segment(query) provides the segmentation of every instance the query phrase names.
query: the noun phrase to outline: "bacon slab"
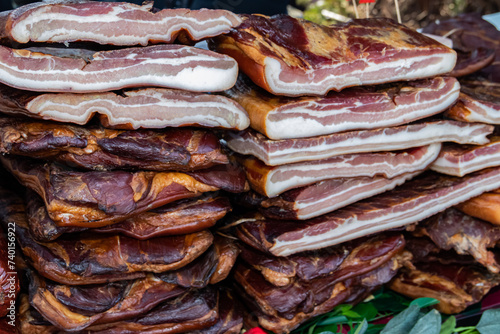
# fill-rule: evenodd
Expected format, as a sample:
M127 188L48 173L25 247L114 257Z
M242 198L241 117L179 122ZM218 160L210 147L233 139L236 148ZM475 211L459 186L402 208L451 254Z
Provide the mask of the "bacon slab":
M458 102L443 114L448 117L456 120L468 122L481 122L491 124L500 124L500 83L489 82L485 81L464 81L461 87L461 90Z
M500 189L494 189L494 190L481 194L478 196L470 199L461 203L456 206L459 210L471 216L479 218L489 222L495 225L500 225Z
M30 117L82 125L86 124L94 115L98 115L103 126L124 129L155 128L192 126L211 128L218 128L242 130L248 127L250 123L247 113L242 107L231 99L218 95L197 93L180 90L157 88L150 88L120 91L120 93L112 92L78 94L74 93L40 93L19 90L5 85L0 85L0 112L16 115L26 115Z
M469 75L474 73L489 65L494 61L495 57L495 51L491 49L488 49L481 47L470 51L463 51L455 49L457 53L457 62L454 68L448 75L455 77L461 77Z
M307 186L290 190L274 198L268 198L253 192L244 193L240 195L239 202L246 206L255 207L263 216L273 219L289 219L304 220L314 218L341 208L361 200L393 189L419 174L420 172L406 173L389 179L382 176L366 177L337 178L323 181Z
M435 120L388 128L382 128L370 130L351 131L335 134L300 139L272 140L257 132L249 129L237 133L229 132L225 135L228 147L238 153L245 155L253 155L268 165L280 165L327 158L344 154L398 150L427 145L434 143L450 141L465 144L485 144L489 142L487 135L491 134L494 129L491 125L444 120L440 121Z
M212 10L166 9L158 11L153 11L153 3L146 3L141 6L126 2L60 1L41 2L19 7L3 16L0 21L0 38L8 38L19 43L38 42L52 42L61 43L77 41L89 41L102 44L125 45L146 45L151 42L156 43L172 43L178 37L195 41L225 33L231 28L240 24L241 20L237 15L225 10Z
M152 46L104 51L94 53L89 61L79 58L59 57L44 53L31 51L23 49L12 49L5 46L0 46L0 82L12 87L31 91L84 93L108 91L131 87L154 86L181 89L199 92L210 92L226 90L233 86L237 78L238 67L236 62L230 57L210 51L188 46L174 45L157 45Z
M278 15L271 17L256 15L244 15L242 24L225 35L214 37L208 45L212 49L229 55L237 60L242 71L250 77L255 83L273 94L290 96L309 95L323 95L332 89L339 91L344 88L348 87L418 79L440 75L452 71L456 61L456 53L451 49L433 40L389 19L360 19L337 25L323 26L301 19L293 18L287 15Z
M250 83L248 78L240 76L235 86L224 94L234 99L246 109L250 117L251 127L271 139L281 139L302 138L353 130L378 128L399 125L434 115L444 110L457 100L460 87L456 79L436 77L432 79L413 82L374 87L361 87L353 88L339 92L332 92L324 97L314 97L308 96L292 98L274 96L266 91Z
M438 172L450 175L463 176L469 173L490 167L495 167L500 165L500 137L496 136L490 136L490 143L482 145L460 145L452 143L445 143L438 157L430 166L431 169Z
M175 129L171 128L162 130L113 130L97 127L87 127L57 123L11 118L0 118L0 153L5 153L54 160L75 167L97 170L128 169L135 169L165 171L187 171L206 168L219 164L229 164L228 156L223 152L218 138L214 133L200 129Z
M211 227L231 210L229 198L216 196L216 193L209 193L195 198L176 201L156 209L133 216L118 223L98 228L92 229L92 233L120 234L141 240L145 240L160 236L187 234L197 232ZM66 233L82 232L88 229L81 227L62 227L57 225L49 216L42 198L33 191L28 189L26 197L27 214L30 232L35 240L42 242L52 241Z
M364 236L417 222L433 215L447 208L474 197L480 194L500 187L500 168L491 168L467 175L461 178L442 175L430 172L405 183L401 186L376 196L355 203L343 208L322 216L304 221L278 220L266 219L258 216L247 219L243 217L236 229L239 238L246 243L265 252L278 256L286 256L303 251L318 249L335 245Z
M454 208L450 208L420 223L414 233L418 235L427 235L440 249L447 250L454 249L459 255L472 255L477 262L485 266L491 272L496 274L500 273L500 263L498 263L493 252L487 249L494 248L500 240L500 227L488 223L484 221L467 215Z
M259 160L253 157L241 159L241 161L252 189L265 196L274 197L288 190L328 179L364 176L383 176L387 178L392 178L405 173L410 173L424 170L437 158L441 148L440 142L430 145L401 151L352 154L342 155L320 160L294 163L276 166L267 166Z
M69 169L64 169L57 165L51 164L41 164L30 160L5 157L0 158L4 165L22 184L38 193L44 200L50 218L59 226L88 227L100 227L112 224L126 219L137 214L148 211L180 199L197 197L206 192L222 189L239 192L247 190L243 171L234 165L224 165L224 169L210 169L188 174L173 172L152 172L100 171L82 172Z

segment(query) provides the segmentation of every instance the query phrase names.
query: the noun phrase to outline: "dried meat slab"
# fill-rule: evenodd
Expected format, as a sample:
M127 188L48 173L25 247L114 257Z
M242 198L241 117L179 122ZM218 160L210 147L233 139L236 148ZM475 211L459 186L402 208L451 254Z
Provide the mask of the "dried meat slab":
M448 75L455 77L461 77L469 75L474 73L489 65L494 61L495 57L495 50L481 47L470 51L463 51L455 49L457 53L457 61L456 65L452 71Z
M247 190L244 173L237 165L225 165L221 168L213 168L190 173L166 172L158 172L96 171L84 172L63 168L54 164L44 164L31 160L4 156L0 158L5 167L24 185L38 193L43 199L50 218L59 226L86 227L100 227L110 225L124 220L140 213L146 212L177 200L201 196L205 192L217 191L221 189L236 192Z
M237 133L229 132L225 135L228 147L238 153L245 155L253 155L268 165L280 165L327 158L344 154L399 150L448 141L464 144L485 144L489 142L487 136L493 132L493 125L444 120L433 120L394 127L369 130L352 131L335 134L300 139L272 140L257 132L249 129Z
M461 91L457 103L444 113L445 116L457 120L467 122L479 122L491 124L500 124L500 83L497 83L485 81L464 81L461 85Z
M267 166L258 159L251 157L244 158L240 160L252 189L265 196L274 197L288 190L312 184L324 180L336 178L345 178L365 176L371 177L380 176L391 178L407 173L411 173L424 170L437 158L441 148L440 142L431 145L393 152L381 152L340 155L325 159L273 166Z
M476 217L489 222L495 225L500 225L500 189L495 189L491 191L486 192L457 205L456 207L461 211L471 216Z
M255 207L263 216L273 219L287 219L304 220L313 218L336 210L363 199L391 190L418 175L420 172L406 173L389 179L382 176L368 177L361 177L339 178L322 181L311 185L290 190L283 193L276 197L268 198L254 192L249 192L241 194L238 199L239 203L247 207Z
M460 145L452 143L445 143L438 157L429 167L433 170L445 174L457 176L463 176L472 172L491 167L495 167L500 165L500 137L496 136L490 136L490 143L482 145Z
M347 87L411 80L437 76L451 71L455 65L456 59L455 51L433 40L389 19L360 19L337 25L323 26L305 20L293 18L287 15L278 15L271 17L256 15L244 15L242 24L227 34L213 38L209 44L212 49L229 55L237 60L242 71L250 77L255 83L273 94L290 96L309 95L323 95L332 89L338 91Z
M467 215L454 208L450 208L422 222L420 222L414 234L428 236L440 249L447 250L454 249L458 254L465 255L472 255L477 262L485 266L491 272L496 274L500 273L500 264L498 263L494 253L488 249L494 248L500 239L500 227Z
M96 52L87 60L77 57L65 57L52 55L48 53L36 52L23 49L14 49L4 46L0 46L0 82L15 88L33 91L86 93L97 92L102 92L132 87L154 86L166 88L182 89L199 92L221 91L231 88L237 79L238 65L232 58L210 51L188 46L174 45L157 45L153 46L130 48Z
M439 212L483 193L500 187L500 168L490 168L460 178L428 172L392 190L355 203L331 213L315 218L303 221L266 219L261 217L243 218L236 228L237 234L241 240L253 247L277 256L286 256L304 251L328 247L371 234L415 223Z
M75 167L97 170L126 169L136 169L166 171L187 171L206 168L219 164L227 164L229 160L226 154L222 149L217 136L208 130L183 128L176 129L172 128L161 130L113 130L97 127L85 127L60 123L56 123L13 118L0 118L0 153L17 155L54 160Z
M91 93L82 94L72 93L39 93L20 90L4 85L0 85L0 111L7 114L18 115L26 115L30 117L82 125L88 123L93 116L98 115L103 126L123 129L156 128L193 126L211 128L218 128L242 130L249 126L250 120L245 110L238 104L232 100L220 95L198 93L180 90L160 88L148 88L115 92Z
M217 196L217 193L209 193L195 198L176 201L156 209L135 215L118 223L98 228L91 229L93 233L120 234L141 240L145 240L159 236L187 234L201 231L214 226L217 221L222 218L232 209L228 198ZM27 190L26 199L26 211L30 232L34 239L40 242L46 242L55 240L63 234L81 232L88 229L81 227L62 227L57 225L49 216L42 198L31 190Z
M219 317L218 306L218 291L210 287L205 289L199 290L188 291L177 297L169 299L158 305L147 313L139 315L131 319L90 326L85 329L84 333L91 334L148 333L146 334L168 333L183 333L205 329L215 325L218 321ZM20 300L19 323L19 329L21 334L43 333L60 334L67 333L66 331L62 331L43 318L35 309L30 307L27 296L23 295Z
M251 127L271 139L285 139L310 137L352 130L369 129L399 125L432 116L444 110L456 101L459 95L460 85L456 79L449 77L438 77L426 80L373 87L358 87L345 90L341 92L331 92L323 97L306 96L293 98L275 96L252 84L248 78L240 76L235 86L223 93L239 103L249 114Z
M89 41L101 44L126 45L146 45L150 43L171 43L178 39L196 41L228 32L230 28L239 25L242 21L237 15L225 10L212 10L166 9L158 11L153 9L153 2L146 3L141 6L130 3L101 2L89 1L60 1L42 2L22 6L0 16L0 38L7 38L18 43L39 42L50 42L63 43L77 41Z
M262 275L271 285L285 287L298 280L305 282L328 276L332 283L340 282L368 272L375 269L388 261L397 254L402 252L405 245L405 241L402 235L379 235L374 237L363 238L350 242L312 252L306 252L285 257L274 257L247 246L242 245L241 259Z

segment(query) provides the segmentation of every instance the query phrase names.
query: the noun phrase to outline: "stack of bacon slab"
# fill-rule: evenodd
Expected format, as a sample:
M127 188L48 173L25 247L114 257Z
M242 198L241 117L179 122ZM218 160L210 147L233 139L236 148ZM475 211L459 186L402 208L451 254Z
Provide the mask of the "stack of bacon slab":
M238 193L248 189L243 170L230 159L212 128L242 130L250 124L245 109L229 98L207 93L230 89L237 79L238 64L230 57L190 46L172 43L176 40L188 43L224 33L241 22L238 16L224 10L154 10L151 3L141 6L125 3L103 2L57 2L31 4L0 15L2 40L0 61L1 161L3 166L22 186L8 187L3 184L0 190L0 216L4 224L15 224L18 245L28 265L29 288L19 301L18 327L21 333L56 333L69 332L102 333L183 333L187 332L238 333L243 325L232 291L221 289L217 284L229 275L239 251L231 240L217 236L209 229L232 209L225 192Z
M411 232L407 242L407 247L414 256L411 266L405 267L391 284L391 288L410 297L434 297L441 301L436 307L443 313L457 313L474 303L480 301L490 289L500 283L500 271L498 242L500 238L499 222L497 217L498 205L498 189L487 189L483 194L460 203L454 208L449 208L418 224ZM461 88L460 96L456 104L445 112L445 117L464 122L479 122L495 126L495 132L489 136L490 142L483 145L462 145L454 143L445 143L437 160L431 166L432 170L466 180L472 175L494 171L500 167L498 127L498 118L500 110L500 91L498 69L500 32L493 26L475 14L466 14L447 20L441 20L426 27L424 31L439 35L447 35L453 42L453 46L460 55L460 60L453 74L459 77ZM478 61L478 54L492 54L488 61Z
M226 34L210 39L209 48L233 56L246 76L240 75L237 84L224 94L240 103L250 115L251 129L226 133L227 146L238 153L253 191L238 197L238 203L250 208L228 225L243 242L241 258L234 272L237 287L248 306L247 321L277 333L288 332L315 315L327 312L340 303L360 301L375 288L392 280L400 267L411 267L411 253L405 250L405 238L394 230L417 222L500 185L500 169L487 169L459 178L428 171L428 167L439 155L443 142L485 145L494 129L491 125L444 119L440 115L458 100L460 86L456 78L444 76L454 68L456 55L454 51L405 27L384 19L353 20L344 24L327 27L282 15L271 17L244 15L242 24Z

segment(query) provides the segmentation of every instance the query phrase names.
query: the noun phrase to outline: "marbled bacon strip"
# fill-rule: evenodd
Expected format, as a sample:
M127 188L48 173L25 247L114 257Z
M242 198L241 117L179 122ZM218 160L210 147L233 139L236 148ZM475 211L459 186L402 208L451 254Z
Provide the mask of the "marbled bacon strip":
M286 220L277 221L263 218L258 216L242 219L237 227L237 233L241 240L254 247L277 256L286 256L308 250L318 249L335 245L364 236L414 223L431 216L445 209L486 192L500 187L500 168L490 168L459 178L430 172L405 183L401 186L381 194L355 203L325 215L304 221Z
M335 133L352 130L369 129L399 125L434 115L444 110L454 103L458 97L460 86L457 79L437 77L433 79L387 85L376 87L358 87L345 90L341 92L331 92L323 97L306 96L293 98L275 96L252 84L248 78L240 76L235 86L224 93L238 102L246 109L250 117L251 127L271 139L280 139L301 138Z
M248 127L250 123L247 113L239 104L228 98L219 95L198 93L179 90L159 88L149 88L133 90L126 90L119 93L111 92L79 94L73 93L39 93L20 90L0 84L0 112L16 115L21 114L29 117L85 125L93 116L98 115L103 126L124 129L153 128L193 126L242 130Z
M325 159L274 166L267 166L259 160L251 157L240 159L241 163L244 168L251 187L259 193L269 197L274 197L288 190L328 179L364 176L373 177L379 175L390 178L407 173L423 170L437 158L441 148L440 142L426 146L394 152L379 152L341 155Z
M222 91L231 88L237 79L238 66L233 58L210 51L188 46L174 45L157 45L153 46L141 47L96 52L92 54L89 60L52 55L48 53L36 52L24 49L12 49L5 46L0 46L0 82L16 88L35 91L88 93L93 92L101 92L131 87L153 86L182 89L200 92Z
M171 43L178 37L183 40L195 41L225 33L231 28L240 24L241 20L237 15L225 10L212 10L166 9L158 11L153 10L153 2L146 3L141 6L125 2L69 1L58 0L49 2L40 2L19 7L12 11L4 13L0 18L0 38L8 38L18 43L39 42L56 42L61 43L77 41L89 41L103 44L126 45L146 45L150 43Z
M435 76L449 72L454 68L456 60L456 52L428 37L387 19L360 19L337 25L325 26L284 15L269 17L257 15L244 15L242 24L228 33L211 39L209 48L233 56L238 62L242 70L257 84L273 94L290 96L309 95L323 95L331 90L340 90L347 87L418 79Z
M238 153L245 155L253 155L268 165L273 166L327 158L340 155L355 153L399 150L441 142L449 141L464 144L484 144L489 142L487 136L493 132L494 127L486 124L472 123L444 120L430 120L422 122L388 128L381 128L370 130L351 131L334 134L299 139L271 140L260 133L248 129L237 133L233 132L227 132L226 139L228 147Z
M438 157L429 167L433 170L445 174L459 176L463 176L469 173L480 170L485 168L499 166L500 164L500 137L496 136L490 136L490 143L482 145L460 145L452 143L445 143Z

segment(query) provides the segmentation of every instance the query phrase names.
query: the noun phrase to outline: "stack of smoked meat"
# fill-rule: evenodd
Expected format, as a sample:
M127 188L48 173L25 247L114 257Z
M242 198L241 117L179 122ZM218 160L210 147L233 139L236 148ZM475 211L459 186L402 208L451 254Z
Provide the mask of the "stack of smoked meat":
M0 78L0 146L2 167L21 185L10 187L4 181L0 191L0 216L4 226L15 226L18 248L24 256L28 280L18 301L17 330L25 334L74 332L83 333L239 333L243 318L236 308L232 292L217 285L229 274L239 251L231 240L217 236L211 227L231 209L227 194L249 190L244 173L222 147L213 129L243 130L249 123L248 115L237 103L225 97L206 93L230 89L237 79L238 65L231 57L174 42L190 43L226 32L241 22L235 14L221 10L154 10L151 3L141 6L125 3L103 2L56 2L31 4L1 15Z
M500 197L500 193L497 186L493 191L489 191L445 210L423 221L410 229L407 238L407 249L413 253L413 266L402 269L390 286L394 290L411 297L432 297L441 301L436 307L443 313L457 313L462 311L468 306L477 302L494 286L500 284L500 221L498 217ZM459 99L444 115L448 118L468 123L479 122L492 125L496 128L489 138L489 142L482 145L462 145L454 143L445 143L436 161L431 165L431 169L437 172L464 180L476 174L493 172L500 164L500 139L498 130L500 110L500 32L492 25L476 14L463 14L458 17L433 23L424 29L425 32L450 38L458 56L457 64L451 74L458 77L461 87Z
M430 170L430 166L450 141L459 145L486 145L495 129L492 125L446 118L442 115L459 99L460 87L457 79L446 75L455 68L457 53L436 41L386 19L363 19L328 27L283 15L271 17L244 14L242 24L226 34L210 39L208 48L231 56L238 61L242 73L235 86L223 93L238 102L247 110L251 123L249 130L226 132L227 146L237 153L253 191L238 196L237 203L248 209L226 224L242 242L242 250L233 274L237 291L248 306L245 319L248 326L257 325L276 333L289 332L311 317L327 312L340 303L355 303L362 300L378 287L393 281L400 268L415 269L416 250L423 250L406 239L404 232L410 225L416 232L415 223L500 186L500 167L481 169L463 176L446 175ZM481 276L465 273L457 280L482 287L471 292L476 302L493 286L499 283L498 276ZM448 287L459 289L459 284L449 281Z

